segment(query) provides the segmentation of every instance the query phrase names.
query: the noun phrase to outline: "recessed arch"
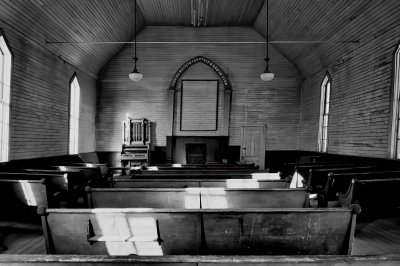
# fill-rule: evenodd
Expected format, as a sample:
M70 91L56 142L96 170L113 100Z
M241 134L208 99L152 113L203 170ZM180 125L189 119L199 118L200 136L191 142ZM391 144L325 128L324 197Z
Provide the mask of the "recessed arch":
M182 64L179 69L175 73L168 88L168 122L169 120L167 131L167 150L166 159L169 163L173 161L173 141L174 131L173 127L174 123L174 107L176 103L175 98L176 91L176 87L178 82L186 71L193 65L198 63L202 63L206 65L212 69L216 73L220 79L222 83L224 88L223 97L223 109L222 116L221 131L215 136L224 137L229 137L229 124L230 120L231 100L232 88L228 77L222 69L216 64L211 60L203 56L196 56ZM201 135L198 130L195 135Z
M174 75L169 88L171 90L175 90L176 86L176 85L178 81L185 71L195 64L200 62L203 63L208 66L215 71L216 74L218 75L222 82L225 90L231 90L231 86L229 80L227 76L217 64L216 64L211 60L203 56L197 56L193 58L184 63L177 71Z

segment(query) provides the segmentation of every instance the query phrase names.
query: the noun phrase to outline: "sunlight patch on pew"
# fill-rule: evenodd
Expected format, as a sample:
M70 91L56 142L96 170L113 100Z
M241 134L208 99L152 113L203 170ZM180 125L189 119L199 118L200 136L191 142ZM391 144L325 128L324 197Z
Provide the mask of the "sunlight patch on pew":
M202 208L213 209L224 209L228 208L228 203L225 188L202 188L201 191L201 206Z
M279 180L280 178L279 173L252 173L251 175L253 180Z
M145 256L163 256L161 245L156 241L159 240L157 223L154 217L136 217L123 214L118 215L114 214L96 214L95 222L93 223L96 236L92 237L90 240L94 242L104 242L108 255L117 255L122 256L135 254ZM146 209L142 209L141 211L146 211Z
M182 167L182 165L180 164L172 164L172 167Z
M159 170L157 166L149 166L149 168L148 166L146 170L149 171L158 171Z
M163 252L160 245L157 241L159 237L158 234L159 229L156 220L152 217L129 217L128 222L131 229L132 237L127 241L133 241L137 251L137 255L156 256L162 256Z
M289 186L289 188L300 188L304 187L303 181L305 180L303 176L296 171L293 176L293 177Z
M68 184L68 174L64 173L66 174L63 174L63 177L66 184Z
M188 187L190 188L185 188L186 193L187 192L184 197L185 207L187 209L200 209L200 188L196 187Z
M226 187L229 188L260 188L260 185L258 180L252 179L227 179L226 182Z
M27 180L19 180L19 182L23 191L27 204L27 205L32 206L37 206L37 203L35 198L34 195L31 185Z
M64 166L59 166L59 170L63 171L67 171L67 168Z

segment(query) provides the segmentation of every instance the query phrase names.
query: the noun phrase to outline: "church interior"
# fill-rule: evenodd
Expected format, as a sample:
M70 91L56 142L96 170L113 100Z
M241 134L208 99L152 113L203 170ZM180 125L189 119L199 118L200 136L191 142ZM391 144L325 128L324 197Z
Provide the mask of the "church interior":
M0 265L233 265L399 265L400 258L400 0L28 0L0 0Z

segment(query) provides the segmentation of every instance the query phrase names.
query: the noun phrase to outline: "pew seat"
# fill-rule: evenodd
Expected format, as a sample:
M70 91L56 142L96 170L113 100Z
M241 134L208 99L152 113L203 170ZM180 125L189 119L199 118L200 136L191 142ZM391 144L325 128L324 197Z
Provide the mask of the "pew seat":
M119 255L129 255L136 254L142 256L150 255L154 256L175 255L222 255L347 255L351 253L356 217L360 209L354 205L350 208L314 209L295 208L271 209L152 209L145 208L133 209L54 209L38 208L38 213L41 217L47 252L51 254Z

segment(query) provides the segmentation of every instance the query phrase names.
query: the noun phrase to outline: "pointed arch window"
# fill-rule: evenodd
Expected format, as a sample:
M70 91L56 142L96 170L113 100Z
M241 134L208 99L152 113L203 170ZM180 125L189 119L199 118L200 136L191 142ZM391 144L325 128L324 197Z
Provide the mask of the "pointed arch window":
M390 156L391 158L400 159L400 44L395 51L394 65L394 69L393 92L392 115L392 126L391 135Z
M326 73L322 83L321 86L321 95L320 118L319 124L318 147L318 151L323 152L327 152L328 136L328 121L329 117L330 101L331 85L332 81L330 76L329 73Z
M69 124L69 154L78 154L79 134L79 124L80 102L80 88L78 80L76 74L74 74L70 82L70 101Z
M0 161L4 162L9 160L9 128L10 106L10 101L11 79L12 58L12 54L7 44L6 40L2 31L0 29Z

